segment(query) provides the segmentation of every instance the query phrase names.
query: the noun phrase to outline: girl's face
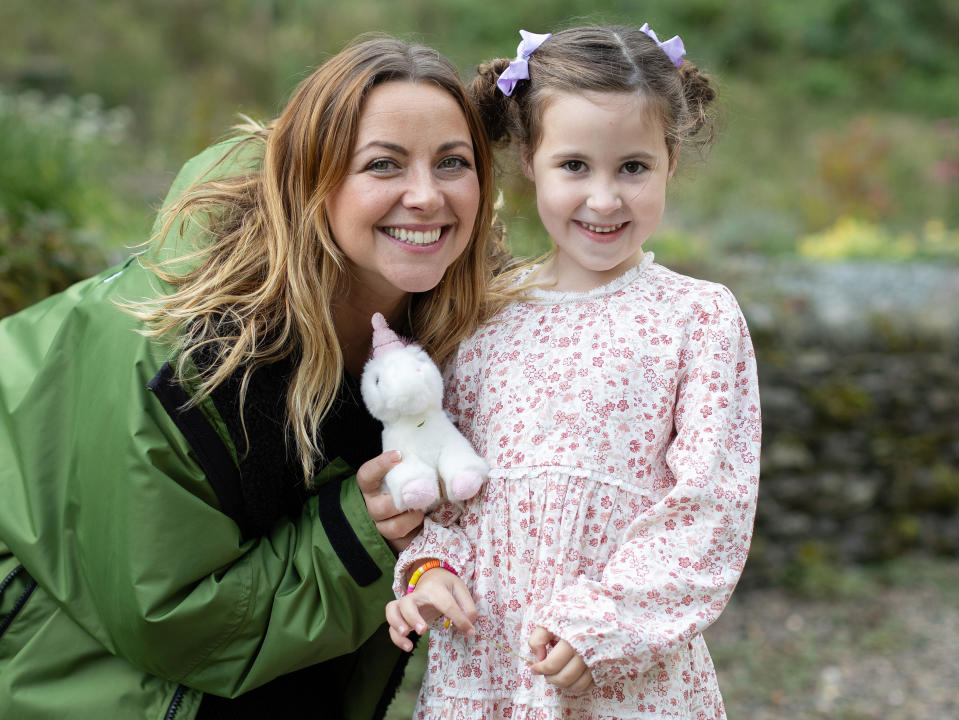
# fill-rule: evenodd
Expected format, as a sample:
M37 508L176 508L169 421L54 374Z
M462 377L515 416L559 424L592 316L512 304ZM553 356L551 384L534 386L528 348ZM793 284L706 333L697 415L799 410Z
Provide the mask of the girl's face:
M453 97L433 84L396 81L374 86L365 99L348 173L327 203L327 217L335 241L346 256L352 271L351 291L353 298L396 302L409 293L427 291L438 285L446 270L465 249L471 236L480 202L480 187L476 171L472 140L464 114Z
M539 216L557 249L554 263L546 273L559 290L584 291L606 284L639 262L643 254L642 245L658 226L665 208L665 190L674 168L670 164L661 121L638 93L589 92L580 94L556 93L546 99L540 144L524 165L526 174L535 184Z

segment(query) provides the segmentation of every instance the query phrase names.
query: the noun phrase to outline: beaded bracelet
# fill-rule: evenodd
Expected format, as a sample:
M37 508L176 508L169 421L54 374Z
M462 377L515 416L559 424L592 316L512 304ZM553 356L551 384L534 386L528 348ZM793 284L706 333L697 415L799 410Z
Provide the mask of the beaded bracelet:
M418 567L412 574L409 580L406 594L413 592L422 575L429 570L437 568L442 568L456 575L459 575L454 568L450 566L447 562L434 559L427 561Z

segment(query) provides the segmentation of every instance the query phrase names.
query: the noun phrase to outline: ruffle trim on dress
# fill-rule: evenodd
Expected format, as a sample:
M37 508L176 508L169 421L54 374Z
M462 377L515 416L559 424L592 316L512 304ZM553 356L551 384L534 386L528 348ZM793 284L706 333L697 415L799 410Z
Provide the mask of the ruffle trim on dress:
M635 265L607 284L583 292L550 290L544 287L533 287L528 291L527 302L539 304L543 303L558 304L589 301L609 296L621 290L645 273L654 261L654 253L647 250L639 264Z

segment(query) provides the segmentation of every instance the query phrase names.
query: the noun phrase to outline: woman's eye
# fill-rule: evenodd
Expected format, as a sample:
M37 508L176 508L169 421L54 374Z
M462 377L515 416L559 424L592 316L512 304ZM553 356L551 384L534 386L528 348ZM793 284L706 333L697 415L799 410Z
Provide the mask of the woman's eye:
M395 161L385 158L380 158L372 161L366 166L366 170L376 172L385 172L393 170L397 167Z
M582 161L576 160L571 160L563 163L562 167L571 172L576 173L581 172L585 170L585 165Z
M442 159L438 165L439 169L448 171L452 171L471 168L471 164L465 158L458 156L451 156Z
M641 173L648 168L642 163L638 161L628 161L622 165L622 171L627 174L633 175Z

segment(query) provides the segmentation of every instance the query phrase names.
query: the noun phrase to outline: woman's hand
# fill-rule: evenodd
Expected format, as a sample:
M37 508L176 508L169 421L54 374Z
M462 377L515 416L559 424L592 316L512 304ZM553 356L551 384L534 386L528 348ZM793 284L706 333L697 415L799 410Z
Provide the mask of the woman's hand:
M544 675L549 682L572 693L584 693L592 687L594 682L591 672L583 659L568 643L542 627L535 627L528 642L536 657L536 663L531 666L531 673ZM547 649L552 643L556 643L548 651Z
M477 617L476 606L465 583L455 574L441 568L435 568L424 572L416 584L414 591L386 605L386 618L390 626L389 632L392 642L401 649L408 652L413 649L413 642L407 637L414 629L420 636L425 633L429 623L445 615L457 630L471 637L476 635L472 623Z
M390 494L381 492L382 480L386 473L402 459L399 451L388 451L364 463L359 469L356 476L358 485L364 497L368 511L378 531L397 554L406 548L422 526L424 515L422 511L415 510L399 511L394 504Z

